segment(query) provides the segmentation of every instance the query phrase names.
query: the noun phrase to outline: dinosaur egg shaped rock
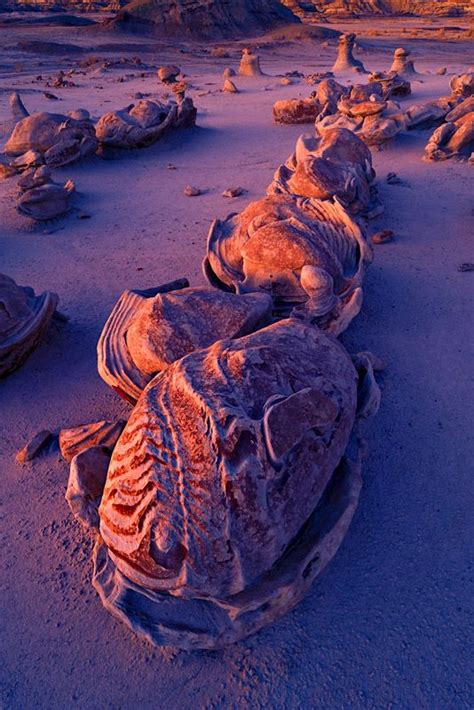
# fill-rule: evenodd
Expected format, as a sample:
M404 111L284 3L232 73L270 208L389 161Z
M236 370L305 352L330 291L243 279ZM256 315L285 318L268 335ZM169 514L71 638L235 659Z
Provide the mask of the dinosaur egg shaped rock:
M96 559L95 585L108 609L155 642L190 647L218 647L254 631L293 607L339 546L357 502L358 483L331 508L332 534L314 536L313 524L327 515L325 495L348 445L356 414L358 374L345 350L336 339L298 320L288 319L236 340L223 340L177 361L152 381L141 396L113 452L99 511L101 540ZM312 557L315 569L307 564Z
M123 293L104 327L98 346L99 373L105 381L129 401L135 402L143 389L152 377L178 359L197 349L208 347L218 339L239 337L269 324L272 317L272 301L269 295L261 293L253 293L240 296L207 288L187 288L187 281L183 280L148 291L127 291Z
M368 211L372 200L371 183L375 175L372 165L372 158L369 148L352 132L343 128L336 128L320 136L303 135L298 139L294 153L289 157L286 163L278 168L274 175L273 181L267 190L267 194L292 194L326 200L336 197L352 214Z
M232 215L222 222L217 220L212 224L208 238L207 255L203 264L203 270L209 282L216 287L242 293L259 291L271 294L277 316L287 315L294 307L311 302L315 317L325 317L328 328L337 318L331 316L335 299L346 302L361 285L363 275L372 258L372 253L360 229L341 205L333 202L299 197L292 195L275 194L252 203L239 215ZM303 276L309 269L317 269L328 289L319 290L317 299L312 289L307 290Z
M0 378L19 367L38 343L47 329L54 313L58 302L58 297L55 293L49 292L36 296L32 288L18 286L15 281L4 274L0 274Z

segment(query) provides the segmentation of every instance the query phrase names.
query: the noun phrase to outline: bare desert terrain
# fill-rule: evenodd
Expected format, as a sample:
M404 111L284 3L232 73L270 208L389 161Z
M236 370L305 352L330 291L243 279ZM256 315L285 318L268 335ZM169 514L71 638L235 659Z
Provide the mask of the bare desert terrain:
M472 676L469 672L472 619L472 471L473 450L472 335L473 274L458 268L473 260L474 215L472 165L454 160L432 163L421 160L430 131L403 132L373 155L383 214L368 223L369 235L388 228L396 233L393 242L374 246L375 258L366 276L363 310L341 339L350 352L371 350L388 364L380 379L383 400L378 415L364 426L367 446L360 503L348 535L331 565L296 609L275 624L224 651L181 651L157 648L141 640L104 610L91 584L91 537L74 519L64 499L69 467L56 452L19 467L14 454L38 431L128 416L129 408L97 375L96 346L102 327L121 292L127 288L147 288L184 276L194 285L205 283L200 268L210 223L262 196L277 166L288 158L300 133L313 131L312 126L275 125L271 108L277 99L308 96L312 88L302 79L284 86L279 78L291 70L308 74L330 70L336 55L337 38L326 30L356 31L358 39L357 55L369 70L388 70L396 47L410 48L419 75L412 81L412 95L400 100L402 107L447 95L450 77L467 71L474 59L472 44L460 19L433 22L424 18L352 21L325 25L320 32L295 27L245 42L191 43L101 31L96 26L68 27L46 24L3 24L0 28L0 138L4 141L12 127L8 96L17 90L29 111L67 111L85 107L95 119L106 111L128 106L137 94L159 98L168 91L155 77L159 65L177 64L186 76L198 114L196 127L170 134L154 145L106 161L96 156L54 171L57 180L73 179L80 197L75 209L62 219L36 224L14 211L16 180L0 180L0 271L39 292L48 289L60 294L59 310L70 320L53 324L46 337L25 364L0 382L0 455L2 631L1 702L4 709L65 708L467 708L472 706ZM258 52L265 77L233 77L240 93L221 93L223 68L237 66L244 46ZM73 87L47 88L45 84L60 71L72 71ZM145 67L128 62L106 67L104 61L139 56ZM222 197L224 189L239 186L245 191L235 199ZM191 198L182 192L190 184L203 192ZM214 46L224 47L228 57L210 56ZM399 175L399 185L386 182L388 172ZM44 97L45 89L58 96L57 102Z

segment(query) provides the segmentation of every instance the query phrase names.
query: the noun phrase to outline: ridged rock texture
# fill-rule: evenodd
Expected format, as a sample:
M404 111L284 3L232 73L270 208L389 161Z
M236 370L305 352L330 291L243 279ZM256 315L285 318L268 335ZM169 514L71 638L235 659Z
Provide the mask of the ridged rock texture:
M211 227L208 239L207 255L203 264L203 270L209 282L216 287L242 294L258 291L272 295L275 312L282 317L296 308L296 312L335 334L342 332L360 309L362 296L361 285L365 269L372 259L372 253L360 229L340 204L332 202L281 194L274 194L252 203L239 215L229 217L224 221L216 220Z
M358 16L383 15L451 16L474 15L474 5L471 0L303 0L284 0L286 4L297 14L305 14L309 5L313 6L313 11L319 15L335 18L344 18Z
M330 335L292 318L236 340L224 340L177 361L152 381L137 403L112 455L99 513L101 539L97 544L94 583L106 608L153 642L185 648L216 648L241 638L279 617L295 605L341 543L357 503L361 479L356 451L352 462L344 456L356 418L358 385L362 380L343 347Z
M371 152L359 137L349 130L340 127L325 133L324 137L300 136L297 142L295 150L284 165L280 166L275 173L273 181L267 191L268 194L286 193L325 200L335 198L352 214L367 213L372 206L375 191L371 191L371 183L376 176L373 169Z
M37 345L46 332L55 311L58 301L58 296L54 293L47 291L37 297L31 288L18 286L14 280L4 274L0 274L0 378L19 367Z
M168 367L172 362L198 349L207 347L221 338L240 337L269 324L272 319L272 300L269 295L261 293L251 293L241 296L206 288L179 288L179 281L174 289L166 285L150 292L128 291L123 293L105 325L98 344L98 368L100 376L123 397L134 404L141 392L154 375Z

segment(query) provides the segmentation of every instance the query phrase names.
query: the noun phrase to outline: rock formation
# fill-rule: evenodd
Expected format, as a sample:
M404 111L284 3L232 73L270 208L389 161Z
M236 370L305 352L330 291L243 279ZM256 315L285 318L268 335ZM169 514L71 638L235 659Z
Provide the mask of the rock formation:
M338 55L332 69L333 73L342 73L352 71L364 72L365 70L361 61L356 59L353 55L353 51L356 37L355 33L348 33L346 34L342 34L339 38L338 51Z
M31 288L18 286L14 280L4 274L0 274L0 379L20 366L44 336L56 309L58 298L57 294L47 291L37 297Z
M430 138L425 149L425 158L429 160L444 160L453 157L464 159L470 158L474 152L474 96L471 96L460 103L451 111L446 115L444 123L436 129Z
M279 100L273 105L273 117L276 122L289 124L312 123L336 112L339 99L344 95L348 93L349 89L340 84L333 79L329 78L321 81L317 84L315 89L307 99L301 99Z
M213 223L208 236L207 255L203 264L204 273L211 285L241 294L257 292L270 293L273 299L275 313L280 317L292 312L296 308L299 313L322 328L337 334L343 331L360 309L362 298L361 283L366 268L372 258L371 250L358 226L340 204L314 199L306 199L291 195L275 194L252 203L241 213Z
M82 109L70 112L68 115L40 112L29 115L17 94L13 94L10 100L13 115L18 121L5 145L5 151L8 156L18 156L17 163L21 163L21 157L26 154L35 153L36 161L32 164L31 159L26 161L26 168L33 164L45 164L51 167L58 167L67 165L95 152L97 145L93 123L90 119L88 112Z
M340 546L355 509L360 489L360 459L353 430L356 417L369 415L378 408L379 395L368 356L358 356L353 364L340 343L313 327L292 318L236 340L224 340L177 361L151 383L138 402L112 454L99 509L99 537L95 552L94 584L106 608L140 635L155 643L183 648L219 648L238 640L279 618L297 603ZM82 520L97 525L94 514L107 463L99 457L95 481L92 460L78 468L80 456L72 470L77 484L69 487ZM88 457L98 457L95 448Z
M75 185L70 179L64 185L53 182L48 166L43 166L36 169L34 168L25 173L18 182L19 194L17 202L17 209L19 213L38 221L50 220L65 214L71 209L75 192Z
M401 48L399 48L394 50L394 56L390 71L390 72L401 77L407 77L409 78L417 74L415 69L413 60L408 59L412 53L408 50Z
M263 74L262 69L261 71L259 56L255 54L250 50L246 48L242 49L242 54L238 72L239 75L244 76L262 76Z
M298 18L286 7L277 0L235 0L231 3L220 0L179 0L175 3L168 0L133 0L126 4L113 22L116 27L122 26L130 30L136 29L141 32L154 32L168 36L175 35L214 39L220 37L251 36L290 23L299 22Z
M352 214L367 214L377 202L375 190L371 185L375 175L372 165L372 157L369 149L357 135L345 128L336 128L325 133L323 137L301 136L296 145L295 151L285 164L279 167L267 192L269 194L285 193L326 200L335 198Z
M159 372L165 369L173 362L197 349L209 346L218 339L238 337L263 327L272 321L272 299L266 294L254 293L241 296L203 288L180 288L184 281L159 287L148 292L126 291L119 300L105 325L98 344L98 369L101 376L111 387L129 401L135 402L147 383Z
M164 104L158 101L142 100L130 105L122 110L109 112L103 115L97 123L95 129L97 140L100 146L119 148L139 148L149 146L156 142L164 135L174 129L191 127L195 124L197 112L191 98L185 98L181 101Z

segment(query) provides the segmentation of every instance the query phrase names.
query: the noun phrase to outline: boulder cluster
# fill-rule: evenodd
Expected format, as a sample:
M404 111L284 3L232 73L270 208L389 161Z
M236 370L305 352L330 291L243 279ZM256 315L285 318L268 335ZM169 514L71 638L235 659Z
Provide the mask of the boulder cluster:
M345 535L357 504L361 485L361 465L356 422L376 412L380 395L374 376L375 358L367 352L351 357L337 339L361 310L364 274L373 257L364 231L353 217L369 209L374 174L370 150L353 132L335 127L317 139L300 138L293 157L278 170L266 194L239 213L211 223L203 267L208 286L191 287L185 278L143 291L125 290L106 322L98 343L98 371L103 380L134 407L127 423L98 422L59 434L71 466L66 499L78 520L96 533L93 583L106 609L152 643L183 648L219 648L257 631L294 607L336 552Z
M22 214L37 220L47 220L63 215L73 205L74 185L70 180L63 186L56 184L51 177L51 170L69 165L94 154L106 158L113 151L146 147L151 145L171 131L195 126L197 111L191 98L185 96L186 85L178 79L180 72L179 67L161 67L158 71L158 79L175 93L176 99L166 102L143 99L120 110L107 112L94 123L88 111L81 109L70 112L66 115L47 112L38 112L30 115L17 92L11 95L10 104L15 124L5 145L0 165L3 176L19 176L17 209Z

